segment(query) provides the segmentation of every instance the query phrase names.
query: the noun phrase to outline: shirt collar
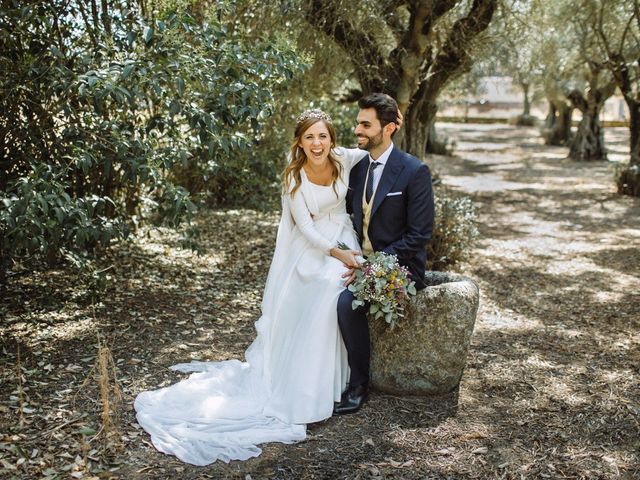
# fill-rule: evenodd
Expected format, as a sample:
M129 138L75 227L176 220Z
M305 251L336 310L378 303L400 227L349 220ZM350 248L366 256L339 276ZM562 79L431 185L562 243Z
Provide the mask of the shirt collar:
M385 165L394 147L393 141L388 148L383 152L377 160L374 160L383 166ZM370 162L374 161L369 155Z

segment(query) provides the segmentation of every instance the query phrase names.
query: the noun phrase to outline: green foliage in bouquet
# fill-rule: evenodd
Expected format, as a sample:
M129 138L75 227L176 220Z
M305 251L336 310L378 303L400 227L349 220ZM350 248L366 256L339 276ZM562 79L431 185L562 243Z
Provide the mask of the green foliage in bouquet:
M479 235L477 226L475 205L469 197L454 198L449 196L445 190L441 188L435 191L435 221L432 239L427 248L427 270L445 271L468 259L474 242Z
M398 323L398 319L403 316L404 305L410 297L416 294L415 283L409 279L409 273L405 267L399 265L397 257L383 252L376 252L369 256L356 272L356 280L347 287L354 295L355 299L352 303L353 310L369 302L369 315L375 320L383 318L393 329Z

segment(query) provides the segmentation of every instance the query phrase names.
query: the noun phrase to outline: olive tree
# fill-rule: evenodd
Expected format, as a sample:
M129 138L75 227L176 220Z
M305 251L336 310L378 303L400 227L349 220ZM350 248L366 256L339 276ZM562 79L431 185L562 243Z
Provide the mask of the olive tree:
M566 20L568 28L565 34L576 44L575 57L576 66L573 85L569 90L567 97L575 108L583 114L574 137L570 143L569 157L575 160L582 161L607 160L606 150L600 118L600 113L606 100L615 92L616 84L609 70L604 66L604 59L598 48L596 34L592 27L595 13L593 9L588 8L591 0L583 0L582 4L576 7L575 2L567 2L562 5L560 18Z
M616 0L600 0L587 2L590 11L591 27L597 35L598 45L604 59L604 65L611 73L617 86L622 94L629 110L630 118L629 126L630 140L630 157L628 166L621 171L618 180L618 191L622 193L636 196L640 196L640 4L638 0L631 2Z
M438 96L449 83L469 68L474 60L472 47L491 22L498 0L444 0L436 2L428 0L381 0L377 1L303 0L304 12L310 25L336 42L349 57L360 86L357 95L378 91L385 92L396 98L405 117L405 126L400 132L400 141L404 149L420 157L427 149L434 126Z

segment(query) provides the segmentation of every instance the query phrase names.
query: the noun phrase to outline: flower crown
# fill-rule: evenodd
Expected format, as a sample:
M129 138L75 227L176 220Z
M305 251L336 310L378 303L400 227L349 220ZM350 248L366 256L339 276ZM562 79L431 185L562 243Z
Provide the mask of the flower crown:
M319 109L312 109L306 110L297 118L297 123L299 124L306 120L310 118L315 118L326 121L329 123L333 123L331 117L326 113Z

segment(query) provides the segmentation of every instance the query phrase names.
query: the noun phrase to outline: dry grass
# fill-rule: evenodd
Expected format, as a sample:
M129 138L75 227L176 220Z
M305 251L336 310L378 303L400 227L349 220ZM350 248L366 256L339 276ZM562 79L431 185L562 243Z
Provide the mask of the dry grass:
M20 345L19 342L17 346L16 361L15 370L17 381L18 405L18 428L22 428L25 424L24 409L24 397L23 380L22 365L20 349Z
M0 344L5 358L0 367L0 466L2 478L108 478L139 479L264 478L373 479L380 478L631 479L640 477L640 200L615 195L611 164L581 165L565 160L566 149L541 147L534 129L466 126L444 126L457 137L458 157L430 158L446 183L473 196L479 210L481 238L463 272L475 278L481 286L481 304L467 367L459 390L441 398L403 398L375 393L361 413L310 425L308 441L295 445L265 444L263 455L250 461L196 468L156 452L136 422L131 402L140 391L173 383L182 376L167 369L171 364L197 359L241 358L252 338L275 235L277 215L244 210L211 212L201 215L203 256L182 249L175 233L162 230L146 230L132 246L115 249L103 264L113 265L111 285L92 312L88 294L69 270L38 272L20 278L5 290ZM117 428L124 451L111 453L94 445L90 438L107 422ZM620 130L608 142L614 149L625 148ZM116 384L121 388L122 404L114 409ZM102 332L101 348L96 358L95 331ZM98 380L84 383L94 363ZM22 379L15 378L19 343ZM24 427L16 427L19 412L24 412ZM79 391L86 402L72 403Z
M95 435L87 444L96 439L101 441L105 449L111 453L121 452L122 448L119 426L121 414L122 398L122 393L117 379L115 363L110 349L106 346L102 345L99 340L96 363L92 372L93 376L99 387L100 423L100 429Z

